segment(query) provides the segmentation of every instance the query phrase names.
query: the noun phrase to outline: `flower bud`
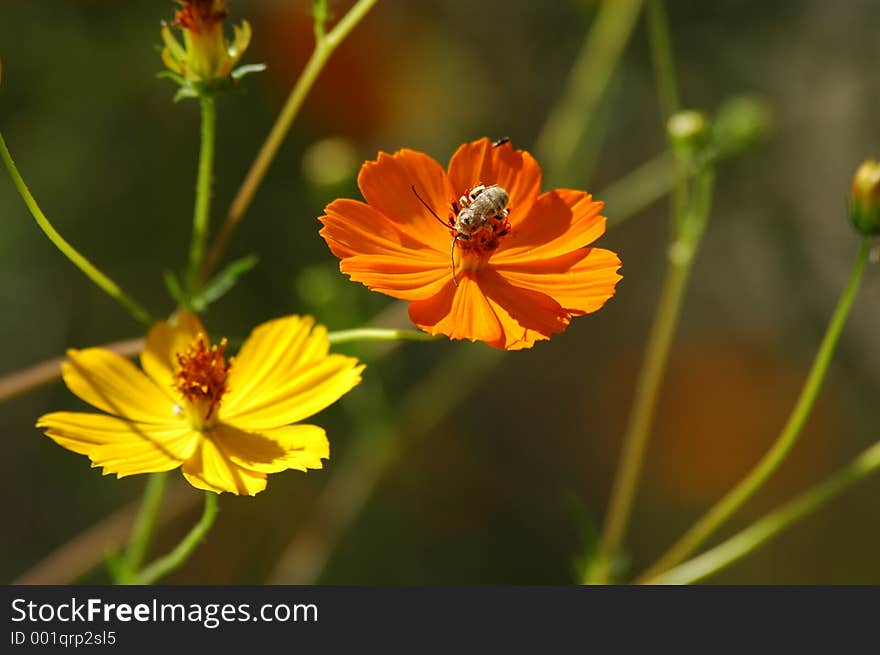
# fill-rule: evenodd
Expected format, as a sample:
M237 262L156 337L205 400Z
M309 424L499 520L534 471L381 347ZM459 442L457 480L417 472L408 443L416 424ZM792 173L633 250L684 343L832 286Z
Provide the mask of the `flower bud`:
M706 144L709 132L709 126L708 121L703 113L693 110L678 111L670 117L667 123L667 132L677 154L686 160L703 151Z
M186 82L204 84L228 80L233 73L233 69L250 43L252 32L249 22L245 21L239 26L234 26L234 39L229 43L223 31L223 24L229 13L226 9L226 0L178 0L182 6L177 12L173 22L162 26L162 37L164 44L162 59L168 69ZM171 27L183 30L183 45L172 33Z
M772 113L767 103L760 98L749 96L739 96L726 101L719 109L713 127L712 141L719 155L725 157L738 154L746 150L764 138L772 127Z
M850 197L850 217L857 230L865 236L875 236L880 235L880 163L874 160L865 160L856 172L853 178Z

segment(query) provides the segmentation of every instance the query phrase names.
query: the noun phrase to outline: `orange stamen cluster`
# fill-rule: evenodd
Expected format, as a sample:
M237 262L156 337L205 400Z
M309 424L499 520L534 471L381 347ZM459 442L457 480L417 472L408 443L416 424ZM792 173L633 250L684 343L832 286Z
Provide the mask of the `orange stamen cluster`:
M173 25L176 27L188 30L192 32L201 32L210 30L213 26L224 21L230 15L225 6L225 0L181 0L182 8L177 11Z
M198 409L204 420L210 420L219 404L223 395L227 390L227 378L230 366L225 357L227 341L224 337L218 345L207 346L204 338L200 335L196 342L191 344L185 353L177 353L176 358L180 369L177 373L177 388L186 400Z

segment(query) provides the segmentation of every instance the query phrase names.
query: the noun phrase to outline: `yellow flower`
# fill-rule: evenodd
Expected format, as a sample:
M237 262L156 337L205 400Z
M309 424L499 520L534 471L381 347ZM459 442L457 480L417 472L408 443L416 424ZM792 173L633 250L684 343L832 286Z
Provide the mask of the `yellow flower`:
M181 466L184 477L195 487L209 491L253 495L266 488L267 474L289 469L318 469L329 455L328 439L322 427L296 423L327 407L359 383L363 366L354 358L329 353L327 331L310 317L289 316L264 323L252 332L235 358L227 361L225 339L212 347L198 318L182 311L170 322L159 322L150 330L140 360L143 371L123 357L104 349L69 350L63 368L64 382L75 395L106 413L56 412L39 417L36 425L59 445L90 457L92 464L120 477L134 474L167 471Z
M177 13L172 26L182 29L184 40L183 46L173 35L169 25L163 25L162 36L165 46L162 52L162 59L169 70L191 82L206 83L228 79L250 42L252 34L251 25L245 20L240 26L233 26L234 38L230 44L223 33L223 23L228 15L224 0L179 0L182 7Z

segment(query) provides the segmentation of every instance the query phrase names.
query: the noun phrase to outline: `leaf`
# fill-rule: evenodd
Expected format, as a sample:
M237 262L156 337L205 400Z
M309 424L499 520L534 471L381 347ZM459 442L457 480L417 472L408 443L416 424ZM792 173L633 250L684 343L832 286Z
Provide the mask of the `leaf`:
M192 299L193 308L198 312L203 311L206 307L226 294L237 282L239 277L248 272L255 267L259 260L256 255L252 254L233 262L211 279L197 296Z

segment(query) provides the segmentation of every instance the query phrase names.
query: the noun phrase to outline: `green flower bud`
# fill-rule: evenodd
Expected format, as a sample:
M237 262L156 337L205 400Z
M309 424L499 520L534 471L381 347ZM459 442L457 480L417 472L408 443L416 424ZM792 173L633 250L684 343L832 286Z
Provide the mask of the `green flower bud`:
M703 113L693 110L685 110L672 114L667 123L667 132L678 155L687 160L702 152L707 144L709 131L709 122Z
M737 154L747 149L762 139L772 127L772 117L771 112L766 102L756 98L747 96L733 98L727 101L719 108L713 128L712 140L718 154L722 156L728 156Z
M865 160L856 172L853 178L850 197L850 217L857 230L865 236L875 236L880 235L880 163L874 160Z

